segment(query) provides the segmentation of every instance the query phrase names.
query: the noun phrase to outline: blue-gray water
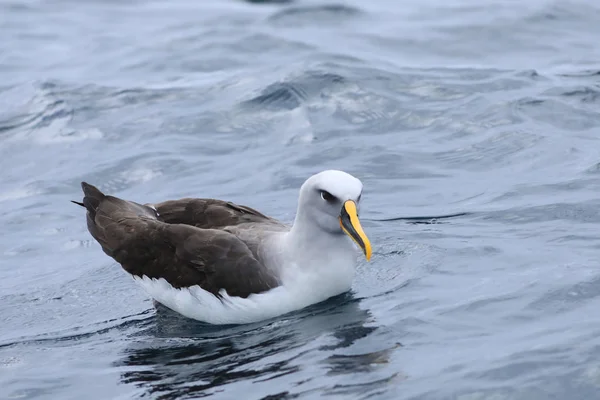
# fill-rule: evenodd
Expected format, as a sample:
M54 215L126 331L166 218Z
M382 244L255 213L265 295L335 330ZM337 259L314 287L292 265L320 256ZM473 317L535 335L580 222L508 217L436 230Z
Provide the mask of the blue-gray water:
M16 0L0 2L0 399L182 399L202 397L252 399L333 398L497 400L596 399L600 390L600 5L595 1L430 0L324 1L137 1ZM364 180L362 218L375 247L372 263L361 261L352 293L274 320L248 326L209 328L154 308L150 300L89 236L81 209L68 202L80 198L79 182L85 180L112 194L143 202L188 196L217 197L252 206L288 222L294 218L298 186L308 175L326 168L343 169ZM400 217L440 216L462 214L451 218L380 221Z

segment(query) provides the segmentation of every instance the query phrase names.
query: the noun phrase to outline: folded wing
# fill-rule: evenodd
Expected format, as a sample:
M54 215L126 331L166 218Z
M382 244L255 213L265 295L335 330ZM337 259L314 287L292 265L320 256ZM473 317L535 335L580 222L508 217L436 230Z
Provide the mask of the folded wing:
M152 205L157 211L159 220L171 224L185 224L205 229L218 229L226 227L233 227L248 223L257 223L266 224L283 227L284 225L278 221L263 214L253 208L215 199L186 198L177 200L170 200Z
M253 293L263 292L279 285L278 279L260 263L245 243L233 234L216 228L237 222L275 221L251 209L231 207L228 203L211 200L193 199L161 203L153 207L105 195L92 185L82 183L84 194L83 205L88 210L87 217L88 230L101 245L105 253L121 264L124 269L132 275L153 278L163 278L175 288L181 288L197 285L217 296L222 288L231 296L246 297Z

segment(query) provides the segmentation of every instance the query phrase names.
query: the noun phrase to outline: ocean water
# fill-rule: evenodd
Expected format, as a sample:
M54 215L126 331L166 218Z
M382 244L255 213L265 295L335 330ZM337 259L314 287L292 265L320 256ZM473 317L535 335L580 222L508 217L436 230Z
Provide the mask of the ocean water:
M8 0L0 4L0 399L308 399L523 400L600 398L600 6L595 0L510 0L238 1L136 1ZM79 183L85 180L119 197L146 202L190 196L223 198L253 207L288 222L293 221L299 185L311 174L327 168L343 169L362 179L365 189L360 217L375 249L370 264L361 259L352 292L274 320L244 326L210 327L153 307L152 302L88 235L82 210L68 201L81 198Z

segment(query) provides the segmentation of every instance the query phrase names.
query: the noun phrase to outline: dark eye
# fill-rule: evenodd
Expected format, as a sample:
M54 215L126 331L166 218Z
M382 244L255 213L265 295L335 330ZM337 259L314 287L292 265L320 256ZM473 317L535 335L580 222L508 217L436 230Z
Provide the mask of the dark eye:
M335 196L334 196L328 192L323 190L320 191L320 192L322 199L328 202L332 202L336 199Z
M360 202L362 195L362 193L358 196L357 201L358 202Z

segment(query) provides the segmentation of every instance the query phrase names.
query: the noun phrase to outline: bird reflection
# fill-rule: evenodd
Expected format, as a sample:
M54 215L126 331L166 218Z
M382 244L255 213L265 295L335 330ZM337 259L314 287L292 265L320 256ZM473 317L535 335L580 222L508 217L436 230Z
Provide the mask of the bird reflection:
M226 385L239 381L248 380L252 381L273 379L299 371L303 365L292 362L301 352L318 351L324 352L323 362L332 374L362 372L386 358L384 352L354 356L332 354L336 350L351 346L357 340L368 336L378 328L365 325L372 320L369 312L359 307L359 301L350 294L345 294L276 320L247 325L227 326L213 326L187 319L161 306L157 307L154 321L126 351L122 360L116 364L123 369L122 382L144 388L151 398L172 399L207 396L219 391ZM337 340L333 343L306 350L308 344L328 333ZM265 361L271 356L275 356L273 362Z

